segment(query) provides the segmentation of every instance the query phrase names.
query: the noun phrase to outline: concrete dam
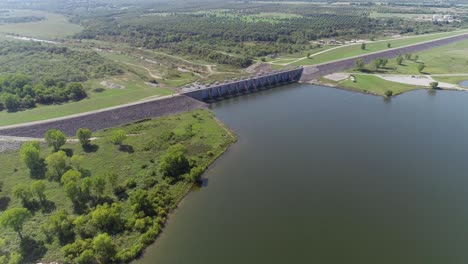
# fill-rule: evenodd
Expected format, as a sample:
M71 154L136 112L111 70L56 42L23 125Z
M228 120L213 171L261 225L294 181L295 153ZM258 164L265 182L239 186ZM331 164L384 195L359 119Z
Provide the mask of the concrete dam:
M298 82L301 79L303 68L301 67L296 69L273 72L245 79L222 83L203 87L190 91L181 94L200 101L207 102L225 99L255 92L272 87Z

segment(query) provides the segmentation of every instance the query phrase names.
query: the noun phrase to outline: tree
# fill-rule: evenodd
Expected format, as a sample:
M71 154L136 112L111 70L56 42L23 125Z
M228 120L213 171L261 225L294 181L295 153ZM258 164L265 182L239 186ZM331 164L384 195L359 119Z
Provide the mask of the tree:
M95 237L92 243L93 248L95 256L99 263L111 263L116 253L116 249L114 244L112 241L111 237L106 233L102 233Z
M366 43L362 43L361 45L361 49L364 50L366 49Z
M80 143L82 146L84 148L88 146L89 146L90 142L90 138L92 137L92 133L91 130L84 128L80 128L77 130L76 137L79 139Z
M372 69L373 71L377 71L380 67L381 63L381 60L379 59L375 60L374 60L371 65L372 65Z
M421 64L418 64L418 70L421 74L423 70L424 70L425 66L423 63L419 63Z
M362 70L364 67L364 62L363 58L360 58L355 61L355 65L358 70Z
M430 85L431 89L435 89L434 90L438 88L439 84L438 82L431 82Z
M311 53L309 51L307 54L307 58L311 59L309 58L311 58Z
M405 55L405 59L410 60L412 58L412 54L410 53L406 53Z
M385 67L387 65L388 61L388 59L386 58L381 58L380 61L380 67Z
M31 177L40 168L42 164L40 156L40 147L39 142L27 142L21 146L20 154L23 161L26 165L30 171Z
M19 184L15 186L13 190L13 193L16 198L21 199L23 206L28 207L29 202L30 203L33 196L31 190L28 185L24 184Z
M104 193L106 185L106 178L101 176L98 176L93 178L93 186L96 193L100 196L102 196Z
M126 132L122 130L118 130L113 133L111 138L111 142L116 145L122 145L123 141L127 138Z
M54 153L53 153L46 158L47 172L47 177L52 180L60 180L61 177L66 170L67 168L67 157L64 151L59 151Z
M48 130L45 135L45 139L48 144L48 145L53 147L54 151L58 151L62 145L63 146L66 142L66 137L64 133L59 130L55 129L50 129L52 130Z
M404 59L403 58L400 54L396 59L396 61L398 65L402 65Z
M416 63L419 59L419 55L414 55L414 59L413 57L414 61L416 61Z
M9 111L7 112L14 112L20 109L20 101L19 96L8 93L3 95L3 103L4 107Z
M69 162L70 164L75 170L80 171L81 169L81 164L83 160L83 156L81 155L74 155L70 158Z
M40 201L42 202L46 201L45 191L46 189L46 182L43 180L38 180L34 182L33 182L31 186L31 190L33 194L37 195Z
M149 198L148 191L140 189L136 189L130 196L129 200L132 208L135 214L137 214L143 211L145 215L150 216L154 215L154 209L151 202Z
M121 212L122 210L120 204L114 203L110 205L106 203L105 204L97 206L94 211L90 212L91 220L91 224L96 227L97 227L101 230L108 232L116 232L121 230L124 226L124 222Z
M176 144L178 145L171 146L165 154L161 158L160 169L163 175L172 177L177 178L177 177L186 173L190 171L190 165L188 160L185 155L186 151L187 151L186 147L180 144Z
M391 46L391 43L387 43L387 48L391 48L392 44Z
M59 239L62 244L73 241L75 236L74 232L73 219L64 209L60 209L49 217L49 221L46 229L58 236Z
M63 185L67 195L70 199L71 201L75 203L80 201L81 195L81 191L79 183L80 183L81 177L81 173L77 171L73 170L69 170L62 176L61 181L62 185Z
M205 168L201 167L195 167L190 170L190 172L189 177L191 181L196 182L198 182L200 179L202 175L205 170Z
M66 90L67 91L69 95L69 99L73 100L78 101L82 99L87 97L87 96L86 92L81 83L72 82L67 85Z
M385 92L385 96L388 97L394 96L393 95L393 91L389 90L386 90Z
M12 208L3 212L3 213L0 217L0 225L4 227L11 228L16 232L17 232L20 239L22 240L23 238L22 231L24 223L31 217L31 214L27 209L23 208Z

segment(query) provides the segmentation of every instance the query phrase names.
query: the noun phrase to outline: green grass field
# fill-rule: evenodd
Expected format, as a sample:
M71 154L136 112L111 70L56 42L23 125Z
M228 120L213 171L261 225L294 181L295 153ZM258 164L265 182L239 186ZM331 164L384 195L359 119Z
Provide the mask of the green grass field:
M399 66L396 62L396 59L390 59L388 63L384 69L379 70L379 73L394 74L416 75L425 74L468 74L468 41L462 41L439 47L434 48L421 52L413 54L413 59L415 54L419 56L417 63L414 59L408 60L404 60L403 64ZM418 64L424 63L425 67L421 74L418 70Z
M387 81L375 76L369 75L355 75L356 81L346 80L335 84L341 87L365 93L369 93L384 96L386 91L388 90L392 91L394 95L400 94L408 91L417 89L421 89L421 87L412 86L394 82Z
M58 14L32 10L12 10L11 16L32 16L45 17L46 19L42 21L26 23L13 23L0 25L0 32L6 34L17 34L23 36L46 39L52 39L61 38L72 35L81 31L82 27L76 24L71 24L65 16Z
M71 102L59 105L42 105L33 109L11 113L4 111L0 112L0 126L10 125L27 122L43 120L74 114L115 106L135 101L152 96L163 96L173 94L172 90L164 88L157 88L147 85L139 78L132 74L127 74L122 76L116 76L107 78L100 80L91 80L85 83L85 87L89 90L89 98L76 102ZM100 82L104 80L125 86L125 89L111 89L103 87ZM105 88L103 92L92 92L97 88Z
M127 191L129 195L135 190L143 187L150 177L157 181L157 185L165 181L159 173L154 173L157 167L159 157L165 153L170 144L179 143L187 147L187 154L189 158L194 160L198 166L206 167L225 151L236 139L233 134L214 118L214 114L207 110L198 110L192 112L146 121L94 133L93 136L98 138L91 143L99 147L96 152L84 152L80 144L67 144L61 148L69 152L82 157L81 167L89 171L92 178L110 172L118 174L118 184L122 185L131 178L137 183L137 188L129 188ZM0 172L0 181L2 185L0 192L0 197L10 197L9 208L20 207L22 202L13 195L12 190L19 183L29 185L36 180L30 178L28 170L21 160L19 151L12 151L0 154L2 168ZM72 203L66 196L62 185L53 181L47 181L46 198L58 209L65 209L69 213L73 214ZM45 241L45 234L40 230L41 225L47 222L48 216L53 212L45 212L39 209L24 226L24 234L41 243ZM113 234L113 240L118 246L118 250L128 249L139 242L140 232L131 229L123 233ZM61 246L56 238L52 242L44 244L48 252L40 259L35 259L33 263L56 261L64 264L64 259L60 250ZM176 205L192 187L193 183L183 180L170 184L169 191ZM111 134L118 129L123 129L129 136L124 143L133 148L134 153L124 152L110 142ZM7 241L7 250L19 251L19 239L15 232L0 227L0 236ZM117 200L109 184L104 192L106 196L122 205L124 213L131 210L128 200ZM45 157L51 153L51 149L44 146L41 149L41 156ZM175 142L169 142L164 135L173 133Z
M466 76L437 76L432 78L435 80L441 82L449 83L458 85L462 82L464 81L468 81L468 75Z
M455 35L468 32L468 30L461 31L457 31L426 35L419 36L401 39L378 41L366 44L366 50L361 50L361 44L357 44L348 46L344 46L340 48L314 56L310 59L307 58L291 64L291 65L295 66L306 65L312 65L331 61L355 56L367 54L373 52L381 51L387 49L387 43L391 43L391 48L396 48L417 43Z

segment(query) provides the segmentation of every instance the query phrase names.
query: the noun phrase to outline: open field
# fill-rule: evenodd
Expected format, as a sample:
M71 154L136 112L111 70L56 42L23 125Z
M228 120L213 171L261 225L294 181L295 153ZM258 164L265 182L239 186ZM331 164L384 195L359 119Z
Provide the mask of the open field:
M462 41L434 48L413 54L413 59L404 61L402 65L398 65L395 59L390 60L386 67L380 70L379 73L398 74L421 74L418 70L418 64L424 63L425 67L422 73L425 74L461 74L468 73L468 41ZM419 56L418 61L414 61L414 54Z
M37 22L4 24L0 26L0 32L6 34L15 34L23 36L47 39L52 39L61 38L72 35L81 31L82 27L76 24L70 23L66 17L59 14L33 10L12 10L12 16L33 16L44 17L47 19Z
M100 83L103 80L91 80L85 83L85 87L91 90L89 93L89 98L76 102L65 103L67 104L40 106L33 109L11 113L4 111L0 112L0 126L15 124L34 121L42 120L90 111L119 105L153 96L160 96L169 95L173 93L170 89L153 87L147 84L136 76L130 73L126 75L102 79L107 81L122 85L126 88L122 89L111 89L103 87ZM104 92L92 92L97 88L103 88Z
M468 73L464 76L433 76L432 78L437 81L442 82L450 83L452 84L459 85L461 82L466 81L468 80Z
M361 49L361 44L356 44L345 46L332 50L328 52L324 52L315 56L311 53L312 59L305 58L303 59L298 58L296 62L288 64L293 66L308 65L313 65L326 62L349 57L360 55L364 55L373 52L382 51L388 49L387 43L391 43L391 48L396 48L421 42L428 41L451 36L457 35L463 33L467 33L468 30L463 30L459 31L456 31L411 37L392 40L387 40L371 42L367 43L365 51Z
M158 213L158 217L151 218L147 231L152 225L159 232L164 224L167 214L185 195L193 187L193 182L183 179L173 181L163 177L158 171L158 162L160 158L171 144L181 144L187 148L187 156L200 167L205 168L227 149L236 139L225 127L216 120L211 112L207 110L199 110L183 114L151 120L95 133L92 143L95 147L93 151L84 151L80 144L67 144L61 148L71 155L81 157L80 166L80 171L86 171L90 179L111 173L117 175L117 181L116 186L123 186L126 194L131 196L138 189L152 190L161 186L168 186L168 193L172 201L164 206L165 213ZM65 263L61 250L62 245L54 234L51 241L46 240L52 233L44 233L42 227L47 224L51 215L60 209L64 209L73 218L79 216L61 184L55 181L45 181L46 185L45 193L48 207L37 206L32 218L25 223L24 231L25 236L29 239L35 241L35 252L22 252L28 262L55 262ZM0 177L2 184L0 195L2 210L6 208L22 207L22 201L13 195L13 190L19 181L27 187L37 180L32 179L27 168L21 160L19 151L11 151L0 155L2 162ZM122 217L129 228L125 231L113 233L112 238L120 252L128 251L137 245L141 245L140 238L145 231L133 229L131 221L135 221L131 208L130 199L120 199L115 195L112 187L108 184L102 195L104 200L119 204L122 209ZM11 230L0 228L0 236L7 241L7 250L20 252L26 250L19 246L18 235ZM123 151L110 142L111 134L118 129L123 129L128 136L125 145L133 151ZM41 156L45 158L53 151L43 145L41 151ZM93 205L89 205L89 210L80 214L85 215L94 209ZM5 205L6 196L11 199ZM166 135L174 135L170 140ZM81 237L77 233L76 240ZM129 182L136 183L128 186Z
M417 89L421 89L422 87L413 86L384 80L376 76L368 75L355 75L355 82L349 80L342 81L337 84L338 86L357 91L366 93L370 93L378 95L384 96L386 91L388 90L392 91L394 95ZM333 83L332 81L329 82Z

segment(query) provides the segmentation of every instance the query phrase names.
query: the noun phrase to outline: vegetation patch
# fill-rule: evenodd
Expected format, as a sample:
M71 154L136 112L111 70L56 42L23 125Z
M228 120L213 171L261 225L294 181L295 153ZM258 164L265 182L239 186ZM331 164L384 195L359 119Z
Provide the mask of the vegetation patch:
M169 213L189 190L198 182L203 171L236 140L234 135L217 122L209 110L198 110L193 112L136 123L95 133L82 129L77 132L78 143L65 143L65 137L60 131L54 130L47 133L46 138L47 146L36 143L25 143L21 150L0 154L2 161L0 200L4 201L0 213L0 237L5 249L0 252L4 259L20 258L25 262L57 262L94 263L128 262L140 255L145 247L153 242L161 231Z

